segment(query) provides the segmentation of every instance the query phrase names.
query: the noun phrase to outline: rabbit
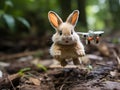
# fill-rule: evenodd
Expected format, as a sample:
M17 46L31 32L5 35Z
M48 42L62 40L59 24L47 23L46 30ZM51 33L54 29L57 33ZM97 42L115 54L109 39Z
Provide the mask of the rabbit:
M67 65L67 61L65 60L71 59L73 60L73 64L76 65L80 65L79 58L80 57L84 56L85 54L84 46L83 45L78 35L74 30L75 27L78 20L79 15L79 11L78 10L74 10L68 17L66 20L66 22L63 22L61 18L53 11L49 11L48 13L48 17L49 21L52 26L56 31L56 32L52 37L53 44L52 45L50 49L50 53L53 57L54 58L60 62L61 66L65 66Z

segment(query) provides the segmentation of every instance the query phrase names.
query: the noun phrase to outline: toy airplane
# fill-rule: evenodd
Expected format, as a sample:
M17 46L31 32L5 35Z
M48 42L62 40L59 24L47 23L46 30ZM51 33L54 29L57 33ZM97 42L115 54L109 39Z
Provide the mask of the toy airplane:
M90 44L93 39L96 43L99 43L99 40L102 35L104 32L105 31L95 31L89 30L87 33L83 32L76 32L81 35L85 38L86 38L86 44Z

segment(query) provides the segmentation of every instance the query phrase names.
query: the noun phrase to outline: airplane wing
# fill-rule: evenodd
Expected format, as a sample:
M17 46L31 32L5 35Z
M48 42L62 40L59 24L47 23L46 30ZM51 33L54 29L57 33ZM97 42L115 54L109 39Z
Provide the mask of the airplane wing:
M95 31L94 34L103 34L105 32L103 31Z

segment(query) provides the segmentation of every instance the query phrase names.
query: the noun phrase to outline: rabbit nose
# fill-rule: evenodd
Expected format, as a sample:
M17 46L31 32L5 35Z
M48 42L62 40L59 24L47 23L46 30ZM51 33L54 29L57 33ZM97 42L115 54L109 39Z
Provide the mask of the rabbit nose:
M67 40L71 41L72 39L72 37L70 36L66 37L64 37L63 40Z
M72 40L72 37L67 37L68 40Z

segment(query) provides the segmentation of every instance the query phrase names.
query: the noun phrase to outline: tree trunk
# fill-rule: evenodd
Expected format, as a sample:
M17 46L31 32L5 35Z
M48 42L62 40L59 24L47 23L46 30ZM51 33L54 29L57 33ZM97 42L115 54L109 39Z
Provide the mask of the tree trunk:
M86 0L77 0L78 8L78 9L80 12L79 18L79 22L81 22L81 25L86 28L87 28L87 24L86 15L85 6L86 8Z
M114 23L114 28L116 28L120 27L120 1L118 0L109 0L109 8L113 18L113 23L114 21L113 25Z
M71 12L71 0L59 0L62 14L62 19L65 21L68 16Z

